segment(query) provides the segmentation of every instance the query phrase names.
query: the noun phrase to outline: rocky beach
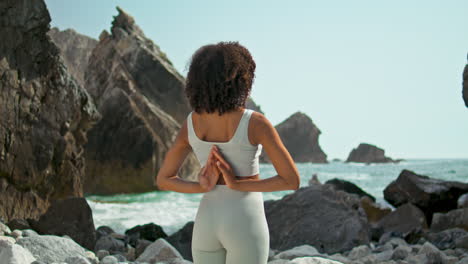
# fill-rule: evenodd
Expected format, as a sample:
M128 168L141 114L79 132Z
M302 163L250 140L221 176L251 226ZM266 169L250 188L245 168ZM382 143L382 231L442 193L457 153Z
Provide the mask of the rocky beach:
M96 212L88 197L148 193L156 196L161 193L154 184L154 177L190 108L184 93L185 78L179 73L159 46L146 36L133 17L118 6L109 32L104 29L97 40L71 29L50 28L50 14L44 1L5 0L0 6L0 100L0 264L45 264L192 263L191 244L193 221L187 221L174 232L167 233L159 219L117 230L111 225L96 225ZM346 161L329 161L318 140L322 132L307 114L297 110L275 127L295 162L313 166L306 170L300 167L302 183L298 190L282 194L278 199L265 199L264 205L270 234L269 264L372 264L376 263L393 264L468 264L468 166L466 161L458 162L456 167L444 167L444 175L454 175L455 179L435 177L430 173L413 170L399 157L388 158L383 149L373 144L363 142L350 151ZM355 184L341 172L355 173L353 166L368 166L377 175L390 165L392 180L369 191L367 183L377 179L366 179L366 184ZM197 180L193 177L200 168L194 155L190 154L181 168L180 175L191 182ZM468 107L468 70L464 67L462 96ZM266 154L261 154L262 172L274 170ZM246 107L263 113L252 97ZM114 210L112 217L119 219L121 213ZM184 214L182 209L174 208L180 216ZM342 169L337 173L328 171L336 168ZM186 196L184 202L191 200L194 196Z

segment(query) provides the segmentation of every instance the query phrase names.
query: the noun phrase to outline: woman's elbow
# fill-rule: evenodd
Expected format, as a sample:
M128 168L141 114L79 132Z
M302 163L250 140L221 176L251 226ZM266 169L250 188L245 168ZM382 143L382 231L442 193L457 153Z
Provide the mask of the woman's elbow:
M297 175L296 179L292 185L292 190L298 190L300 187L300 177L301 176Z

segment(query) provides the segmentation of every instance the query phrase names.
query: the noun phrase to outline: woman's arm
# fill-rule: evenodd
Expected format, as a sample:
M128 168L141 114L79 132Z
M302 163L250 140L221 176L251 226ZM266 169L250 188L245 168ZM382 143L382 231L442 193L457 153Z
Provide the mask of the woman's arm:
M190 153L191 149L188 139L187 128L186 122L184 122L173 144L167 153L155 180L156 186L161 190L167 190L184 193L203 193L210 190L201 186L198 182L194 182L183 179L177 175L178 172L187 155ZM201 172L202 173L206 170L206 166Z
M253 112L251 119L251 130L249 127L252 137L252 144L262 144L263 148L270 159L278 175L266 179L252 180L237 180L234 176L233 171L217 149L214 149L215 156L219 161L218 165L228 186L232 189L243 191L249 191L268 192L286 190L297 190L300 185L300 176L292 158L280 138L276 130L266 117L259 113Z

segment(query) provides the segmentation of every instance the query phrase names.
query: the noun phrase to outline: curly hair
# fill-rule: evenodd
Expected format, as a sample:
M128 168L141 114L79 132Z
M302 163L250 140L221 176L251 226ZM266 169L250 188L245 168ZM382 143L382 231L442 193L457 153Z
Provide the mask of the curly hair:
M230 42L220 42L216 44L211 44L203 46L196 51L191 58L189 69L187 76L185 89L186 95L193 110L198 113L204 112L211 113L218 111L219 115L236 109L239 107L244 107L251 90L254 78L256 65L249 51L235 40Z

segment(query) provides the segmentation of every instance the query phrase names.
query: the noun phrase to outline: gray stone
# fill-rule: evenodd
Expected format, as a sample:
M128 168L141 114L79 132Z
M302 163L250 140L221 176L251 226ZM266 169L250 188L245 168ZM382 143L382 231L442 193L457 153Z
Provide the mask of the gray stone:
M366 143L360 143L357 148L354 148L350 153L346 161L347 162L371 163L383 163L394 162L393 159L389 158L390 157L385 156L385 150L382 149L374 145Z
M97 256L99 260L101 260L106 256L110 255L109 251L105 250L98 250L96 254L96 256Z
M10 245L15 244L16 242L15 238L8 236L1 236L0 234L0 242L1 242L0 246L3 245L9 244Z
M91 263L86 257L82 256L72 256L65 259L65 262L69 264L91 264Z
M12 231L10 235L15 238L20 237L22 236L22 232L23 231L19 230L16 229Z
M29 250L36 259L47 263L56 262L64 262L67 257L72 256L82 256L86 258L85 249L75 242L69 239L56 236L48 235L35 235L37 236L24 237L18 240L17 243L18 244Z
M394 251L391 258L395 260L402 260L406 258L411 254L412 250L412 248L408 246L400 245L394 250Z
M124 241L115 238L111 235L107 235L102 237L96 242L95 246L94 251L97 252L101 250L105 250L109 252L111 255L117 253L122 252L120 253L126 252L126 246Z
M385 251L379 252L375 254L374 255L379 262L381 262L391 260L394 252L393 250L387 250Z
M360 206L360 201L357 195L349 194L345 192L336 190L330 185L325 184L302 187L293 193L285 196L280 200L271 201L264 201L265 212L270 232L271 247L281 251L306 244L314 246L319 252L330 254L350 250L354 247L363 244L368 244L370 239L369 227L365 213Z
M294 259L289 263L294 264L343 264L340 262L336 261L321 257L303 257Z
M467 235L460 237L456 239L455 240L455 247L460 248L468 249L468 233Z
M16 244L12 244L14 245L5 246L7 247L0 246L0 263L11 264L29 264L34 261L36 260L32 254L26 249Z
M465 194L460 196L457 202L457 207L460 208L468 208L468 193Z
M31 229L27 229L22 231L22 236L24 237L28 237L37 235L39 234L35 231Z
M408 203L403 205L398 207L398 208L382 218L377 224L377 226L383 228L383 233L392 232L396 232L400 233L404 236L407 236L420 230L427 229L427 225L426 218L423 212L417 207L410 203Z
M114 256L105 256L100 262L100 264L116 264L118 263L118 259Z
M462 208L458 209L452 210L446 213L434 213L431 228L432 231L440 231L452 228L457 228L455 227L462 228L468 231L468 208Z
M354 247L347 256L350 260L356 260L364 257L370 254L371 254L371 249L366 245L359 245L361 246Z
M320 254L315 247L308 245L301 245L279 253L274 256L275 259L286 259L291 260L295 258L309 256L313 256L320 255Z
M182 255L171 245L164 239L160 238L148 246L145 250L135 261L142 262L147 262L153 264L159 261L164 261L175 258L183 259Z
M11 231L9 227L1 222L0 223L0 235L10 235Z

